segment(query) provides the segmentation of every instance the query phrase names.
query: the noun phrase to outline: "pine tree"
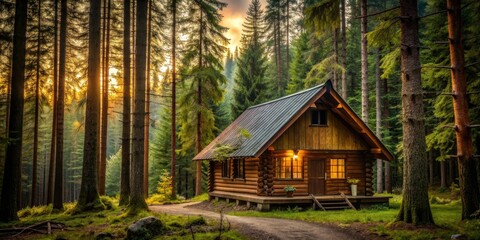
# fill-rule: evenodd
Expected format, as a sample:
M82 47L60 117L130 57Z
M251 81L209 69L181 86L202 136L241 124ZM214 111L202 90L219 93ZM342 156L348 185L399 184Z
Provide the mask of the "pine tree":
M401 21L401 43L403 47L401 48L402 82L402 111L403 133L404 170L403 193L403 198L399 214L396 220L417 225L422 224L432 224L434 223L430 208L428 193L428 186L426 152L423 100L421 81L419 53L419 45L417 0L400 0L401 16L405 16Z
M309 33L303 32L293 43L293 57L292 62L290 66L290 80L287 87L286 93L291 94L299 91L305 88L304 82L307 77L308 72L309 72L313 65L308 56L308 53L310 49L309 40Z
M30 206L32 207L38 204L38 186L37 178L38 169L37 171L38 161L38 140L39 126L40 104L40 60L41 52L40 54L41 44L41 19L42 13L41 9L42 5L42 1L40 0L38 1L37 16L37 35L36 58L36 67L35 98L34 137L33 155L32 170L32 184Z
M333 74L333 81L334 87L338 87L337 78L337 71L342 72L342 92L342 98L347 99L347 83L345 71L346 71L346 60L347 56L346 49L346 33L345 18L346 16L344 8L346 8L345 3L347 1L339 0L329 0L325 1L316 1L310 2L309 0L308 6L305 12L305 24L319 34L324 34L328 32L333 32L333 55L334 63L340 66L336 68L332 68ZM342 51L341 56L342 58L339 64L338 57L338 52L339 32L341 29L342 43ZM328 64L332 65L334 64L330 63ZM321 67L321 65L317 67Z
M246 109L250 106L261 103L267 99L266 93L267 85L265 77L266 69L266 56L262 37L263 25L263 13L259 0L252 0L252 1L247 12L247 16L242 31L242 46L240 55L237 60L237 67L236 74L234 79L235 83L233 94L233 100L231 108L233 118L237 117Z
M135 86L133 119L132 152L131 177L131 186L129 210L130 212L134 213L140 210L148 209L145 200L144 177L144 155L145 133L145 93L147 62L147 24L148 2L147 0L137 0L136 17L136 43L135 47L136 51L135 56L135 77L134 82Z
M218 11L227 5L221 1L213 0L198 0L190 7L192 26L191 33L186 48L185 56L182 61L184 68L181 73L186 76L184 80L184 84L180 101L179 121L180 127L180 136L183 151L194 148L196 153L199 153L205 145L213 139L214 121L214 116L209 104L217 104L223 99L223 92L221 87L226 81L222 73L223 69L222 62L222 58L226 50L225 46L228 41L223 34L227 28L220 26L221 16ZM202 161L196 162L196 195L201 194L202 188L201 180L202 176L201 167ZM195 132L195 137L190 136L192 132Z
M10 105L9 109L13 110L9 115L9 123L8 138L11 141L7 148L6 158L3 177L2 194L0 208L0 221L5 222L14 220L18 220L17 211L18 202L17 195L19 184L21 176L20 172L21 164L22 141L23 121L24 97L25 65L26 43L27 13L28 5L26 0L17 0L15 8L15 17L13 41L13 53L11 77L11 88Z
M99 129L98 122L100 111L100 35L101 2L96 0L90 0L89 28L88 72L87 95L85 122L85 133L82 177L80 193L76 207L77 211L83 211L96 209L102 206L99 196L97 185L97 169L98 147L98 131Z
M130 93L130 66L131 62L130 55L130 0L124 0L123 11L124 22L123 25L123 79L124 83L123 94L123 103L122 126L122 147L121 180L121 187L119 205L126 205L129 203L130 187L130 139L130 130L131 126L130 115L131 109L130 104L131 100Z
M472 137L470 131L470 121L467 91L467 85L465 67L464 44L463 45L462 27L461 4L459 0L447 0L448 26L448 34L450 53L450 59L452 82L453 101L456 136L457 154L460 182L460 189L462 200L462 219L471 219L473 214L479 209L479 204L480 196L477 175L477 167L474 158L474 150Z
M59 67L58 96L56 108L57 108L56 134L57 132L56 141L55 174L55 187L54 192L53 205L54 209L63 210L63 163L64 159L63 155L64 149L63 150L64 135L64 117L65 95L66 49L67 25L67 0L61 0L61 9L60 32L60 44Z
M274 82L276 90L274 92L282 96L286 87L286 83L283 72L284 68L283 51L284 42L282 24L284 19L282 15L282 5L281 1L275 0L267 0L267 10L265 16L265 21L267 24L265 30L259 27L258 31L261 32L266 31L266 35L271 37L269 37L270 46L273 42L273 49L275 62L276 74ZM249 30L245 28L244 32L248 32ZM252 6L256 1L252 1ZM247 23L248 21L248 12L247 14ZM249 12L251 11L249 7Z

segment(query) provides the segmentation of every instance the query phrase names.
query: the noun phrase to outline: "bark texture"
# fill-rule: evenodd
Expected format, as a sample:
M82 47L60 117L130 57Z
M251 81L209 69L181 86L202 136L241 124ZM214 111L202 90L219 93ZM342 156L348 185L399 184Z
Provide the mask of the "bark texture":
M145 197L148 198L149 183L148 179L149 175L148 176L149 163L148 165L149 157L149 144L150 110L150 75L151 53L151 39L152 9L152 5L151 7L152 0L148 1L148 32L147 39L148 43L147 48L147 57L146 86L145 103L146 101L145 110L145 132L144 155L144 185Z
M109 73L110 41L110 20L111 0L103 0L104 4L103 39L103 66L102 87L101 110L101 116L100 139L100 144L98 174L98 186L100 195L105 195L106 170L107 152L108 130L108 109Z
M343 68L341 78L342 76L342 90L341 94L343 99L347 100L347 82L346 71L347 51L347 44L346 23L346 0L342 0L341 3L341 20L342 38L342 42L341 61L341 65Z
M380 63L381 58L380 53L380 49L377 49L376 52L375 79L376 77L376 134L379 139L382 140L382 89L382 83ZM383 159L377 159L377 193L382 193L384 189L383 186Z
M17 194L20 190L22 142L23 120L24 98L25 64L26 44L27 12L28 8L27 0L16 0L13 44L13 56L12 61L11 84L10 108L8 131L8 138L10 142L7 146L2 188L2 195L0 207L0 222L6 222L14 220L18 220L17 211L18 196Z
M56 139L55 174L55 185L53 203L53 208L61 210L63 209L63 141L64 117L65 95L66 54L66 45L67 23L67 0L61 0L61 11L60 34L60 46L59 69L58 94L57 105L56 104L57 111L56 130L57 134Z
M172 192L172 198L176 197L176 19L177 5L176 0L173 0L171 8L172 14L172 36L171 40L172 44L171 54L172 62L172 87L171 92L172 90L171 122L171 168L172 186L171 184Z
M32 185L30 206L32 207L38 204L38 184L37 180L38 154L38 142L39 120L39 107L40 101L39 103L40 95L40 57L41 35L41 11L42 1L40 0L38 1L37 22L37 38L36 61L36 72L35 95L34 132L33 160L32 165Z
M131 122L130 120L131 116L130 75L130 66L131 62L130 53L130 0L124 0L123 11L124 22L123 37L123 69L124 89L123 95L122 140L122 157L121 180L120 199L119 204L123 206L129 204L130 186L130 148Z
M202 161L195 161L196 168L195 166L196 171L195 190L195 196L201 195L202 191ZM199 35L200 33L199 46L199 68L202 69L203 67L203 35L204 31L203 16L203 11L201 8L200 13L200 30ZM197 113L197 117L196 122L197 120L196 137L196 152L197 154L201 152L202 148L201 140L202 136L201 125L201 113L199 110ZM202 105L202 91L200 77L197 84L197 103L199 107Z
M401 14L401 70L402 88L401 92L402 104L403 144L403 153L404 157L403 170L403 198L399 214L396 220L417 225L430 224L434 223L430 208L428 194L428 165L426 157L425 125L424 121L423 102L419 54L418 16L417 11L417 0L400 0Z
M461 4L459 0L447 0L449 41L451 69L454 113L456 137L460 189L462 202L462 219L470 219L472 214L479 209L479 205L480 195L478 186L476 162L474 158L474 151L472 137L470 131L470 119L468 113L468 105L467 86L465 68L464 50L462 34Z
M52 128L51 143L49 165L48 183L47 204L53 203L54 176L54 169L56 150L56 134L57 108L56 108L58 96L58 2L59 0L55 0L54 7L54 48L53 71L53 103Z
M137 0L136 19L136 33L135 82L134 111L133 134L132 162L131 167L131 185L130 206L129 204L130 211L136 212L135 211L148 208L147 207L144 196L144 163L145 123L145 96L146 68L147 20L147 13L148 11L147 0Z
M361 95L362 115L362 119L368 126L368 110L369 112L368 105L368 63L367 40L366 36L367 30L367 17L362 17L361 20L361 90L362 94ZM361 0L361 16L366 16L367 14L367 0Z
M84 149L81 187L78 202L76 207L77 211L93 210L101 206L97 185L97 176L98 140L100 109L100 30L101 8L101 1L95 0L90 0L89 27L89 39L88 62L88 73L87 92L86 111Z

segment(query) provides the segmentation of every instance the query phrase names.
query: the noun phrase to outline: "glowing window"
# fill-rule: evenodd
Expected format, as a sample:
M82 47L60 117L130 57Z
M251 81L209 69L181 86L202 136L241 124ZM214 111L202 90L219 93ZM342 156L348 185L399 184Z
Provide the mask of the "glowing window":
M330 159L330 178L333 179L344 179L345 177L345 159Z
M279 179L302 179L303 177L303 161L299 159L295 159L291 157L283 157L281 158L276 158L275 167L275 177Z

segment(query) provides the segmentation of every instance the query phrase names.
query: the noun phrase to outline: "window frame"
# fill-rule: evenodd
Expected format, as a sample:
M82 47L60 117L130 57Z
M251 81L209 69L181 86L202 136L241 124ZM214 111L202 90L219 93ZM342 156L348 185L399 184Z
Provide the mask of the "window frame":
M275 170L274 179L278 180L287 181L293 181L304 180L304 162L305 164L304 158L301 159L299 158L296 160L292 157L288 156L279 156L274 158L275 164L274 168ZM281 164L279 167L279 162L282 162L287 160L290 160L290 175L292 175L288 178L285 178L279 177L279 171L278 171L282 166ZM294 178L294 174L300 175L300 178ZM294 167L294 162L297 161L298 162L296 167ZM295 172L294 172L294 169L300 170ZM298 164L302 164L299 168Z
M320 127L324 127L328 126L328 111L325 109L321 109L313 108L311 109L310 110L310 126ZM318 121L318 123L313 123L313 117L315 116L315 114ZM324 123L322 123L322 118L324 121ZM324 115L323 119L322 116L322 115Z
M333 180L341 180L346 179L346 174L347 176L346 169L346 159L344 158L332 158L330 159L329 160L329 172L330 170L329 178ZM333 166L337 166L337 170L335 172L331 170ZM340 172L338 169L339 166L343 166L343 172ZM337 161L337 164L333 165L332 163L333 161ZM342 165L338 164L340 160L341 161L344 163ZM337 176L338 177L332 177L334 176L334 172ZM339 177L340 174L343 174L343 177Z
M224 178L229 179L231 176L231 163L230 159L225 159L227 160L222 161L222 172L221 170L222 178Z
M233 159L233 178L236 179L245 179L245 159L243 158L239 158L241 159Z

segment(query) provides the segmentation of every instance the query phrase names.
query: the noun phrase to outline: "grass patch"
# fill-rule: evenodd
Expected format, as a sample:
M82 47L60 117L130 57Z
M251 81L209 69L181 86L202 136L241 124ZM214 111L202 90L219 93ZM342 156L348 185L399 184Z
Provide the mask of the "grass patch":
M465 235L470 239L480 239L480 220L461 221L461 205L457 199L452 199L450 193L443 193L434 196L435 192L429 195L441 199L445 202L431 204L431 210L437 227L419 228L406 224L404 226L393 223L399 211L402 199L401 195L387 195L393 197L390 201L390 206L375 206L369 209L364 209L357 211L353 210L335 211L318 211L308 210L304 211L280 210L276 210L269 212L247 211L232 212L231 215L244 216L266 217L290 219L321 223L333 223L341 227L358 227L375 233L381 236L387 236L392 239L450 239L451 235L456 234L461 234Z
M209 196L208 193L203 193L203 194L196 196L188 200L191 202L198 202L207 201L209 200Z

